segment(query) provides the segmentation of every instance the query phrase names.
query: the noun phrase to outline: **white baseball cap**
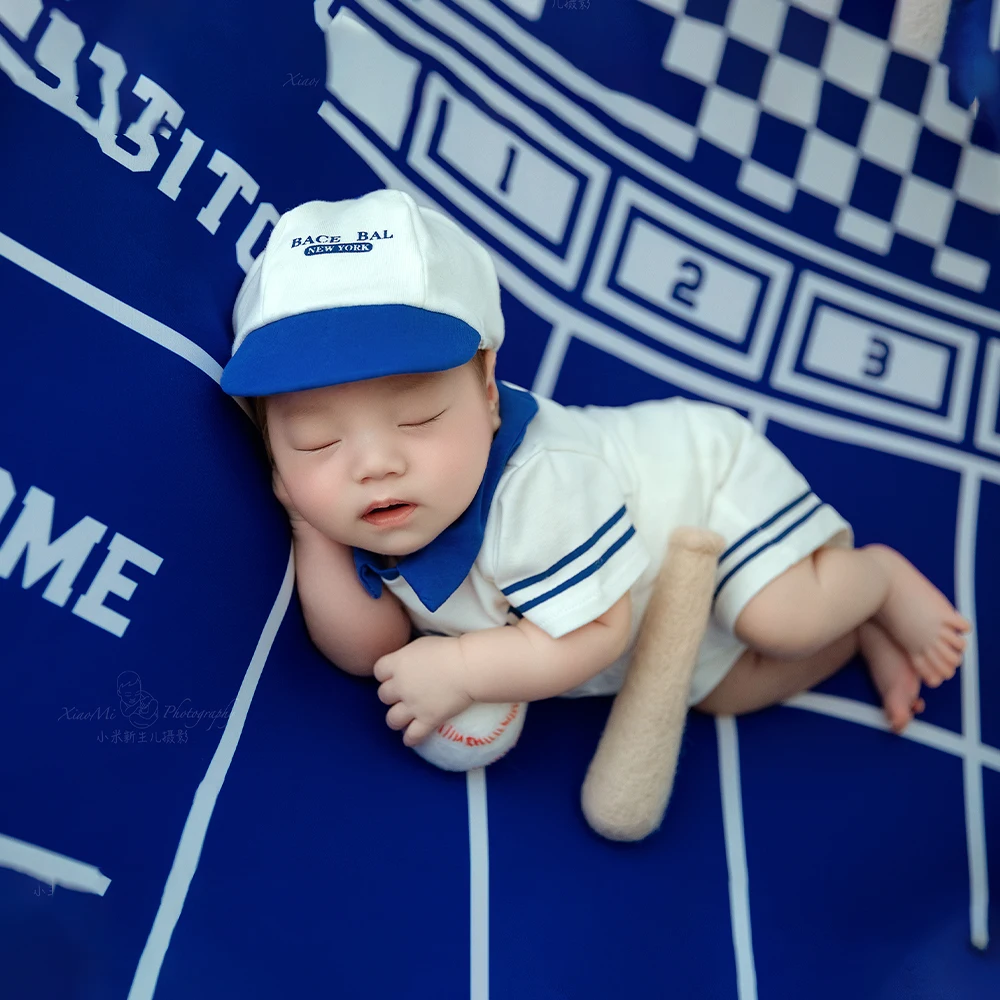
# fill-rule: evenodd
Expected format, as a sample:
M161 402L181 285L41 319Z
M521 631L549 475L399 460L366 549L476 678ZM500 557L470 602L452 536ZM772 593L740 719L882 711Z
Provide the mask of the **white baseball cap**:
M231 357L222 374L221 388L234 397L269 395L390 375L445 370L467 363L479 349L498 349L505 335L498 280L487 249L439 211L419 206L408 193L384 188L347 201L309 201L281 215L242 284L233 309L234 340Z

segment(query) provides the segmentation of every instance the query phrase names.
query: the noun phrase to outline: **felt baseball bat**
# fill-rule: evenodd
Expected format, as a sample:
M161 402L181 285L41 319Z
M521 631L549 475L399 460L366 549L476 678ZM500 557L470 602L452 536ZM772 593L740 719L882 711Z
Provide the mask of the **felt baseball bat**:
M588 823L599 834L614 841L641 840L660 826L672 788L688 707L687 700L696 658L710 612L718 556L725 543L720 535L704 529L682 527L673 532L641 626L629 668L615 700L582 787L581 804Z

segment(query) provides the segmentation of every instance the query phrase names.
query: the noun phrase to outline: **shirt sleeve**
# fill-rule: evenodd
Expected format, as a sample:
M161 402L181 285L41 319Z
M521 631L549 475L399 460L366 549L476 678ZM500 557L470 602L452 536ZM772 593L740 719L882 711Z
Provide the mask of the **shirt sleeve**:
M541 452L510 474L494 497L495 530L487 540L492 556L492 576L517 617L525 617L556 638L592 622L617 602L641 576L651 559L632 523L622 490L608 465L596 456L569 452Z

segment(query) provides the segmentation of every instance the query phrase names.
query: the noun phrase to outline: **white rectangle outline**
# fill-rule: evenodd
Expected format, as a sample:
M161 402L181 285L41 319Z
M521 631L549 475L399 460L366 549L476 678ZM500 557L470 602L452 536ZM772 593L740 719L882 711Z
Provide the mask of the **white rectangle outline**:
M614 290L606 286L608 292L642 308L647 305L655 316L665 313L667 318L695 328L694 332L719 339L740 352L756 330L755 318L761 305L766 276L737 266L732 260L696 243L637 212L629 215L627 230L619 234L618 258ZM727 328L718 316L705 315L700 308L701 303L727 301L731 306L748 297L750 308L743 311L739 328ZM648 288L648 275L630 273L629 265L640 257L640 269L650 257L663 265L654 276L655 288ZM710 281L701 287L706 270ZM700 262L703 256L709 266L703 268ZM696 281L691 285L692 267ZM677 308L680 301L688 308Z
M453 203L513 251L565 289L570 290L576 287L611 173L609 167L588 154L525 108L518 107L498 112L519 125L542 149L552 151L574 165L585 177L580 211L574 221L565 257L560 256L540 244L497 212L474 191L456 182L454 177L439 167L428 155L440 98L468 101L436 72L430 72L423 86L417 118L407 154L407 163L449 197ZM497 125L506 128L503 122L494 118Z
M569 247L573 230L574 210L581 201L588 178L577 175L569 165L561 162L547 149L540 149L526 138L481 109L465 95L454 94L454 88L435 74L429 74L428 89L453 91L453 95L440 98L436 113L428 107L426 116L423 105L414 130L430 140L432 132L438 132L433 149L411 143L410 156L426 155L435 165L474 192L485 193L487 202L506 211L516 228L527 229L532 237L563 261L562 249ZM530 196L530 204L518 204L518 191ZM503 171L511 183L503 189Z
M992 339L987 344L980 392L979 405L974 440L976 447L985 452L1000 455L1000 436L995 429L1000 409L1000 340Z
M654 338L724 370L756 380L762 375L793 270L789 262L744 242L685 212L627 178L623 178L617 183L583 293L584 300ZM751 332L752 346L746 354L710 341L613 291L607 285L618 248L625 235L624 225L628 210L633 206L640 208L669 227L680 236L704 245L718 255L767 274L770 279L764 295L755 329Z
M976 333L850 287L812 272L804 271L797 285L771 379L775 388L858 415L866 416L957 442L964 440L978 341ZM873 398L860 391L827 384L794 369L795 361L807 332L813 302L820 293L835 306L840 305L892 327L907 327L935 342L957 348L956 363L947 416L940 416L915 412L899 403Z
M808 377L866 392L869 386L876 397L923 412L935 413L948 403L948 373L952 366L952 354L945 345L927 342L904 331L882 325L818 298L814 302L809 323L809 334L794 374ZM893 370L898 368L898 356L908 354L905 379L892 379ZM882 365L880 375L870 375L867 370L872 365ZM861 367L868 378L860 378ZM873 357L875 349L885 352Z

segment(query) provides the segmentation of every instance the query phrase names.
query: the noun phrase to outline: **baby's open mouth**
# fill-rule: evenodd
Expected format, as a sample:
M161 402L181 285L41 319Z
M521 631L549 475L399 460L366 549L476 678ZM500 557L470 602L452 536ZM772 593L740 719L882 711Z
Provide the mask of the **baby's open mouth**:
M394 526L401 523L407 519L415 508L414 504L408 502L392 500L378 505L373 505L361 516L367 523L377 526Z

